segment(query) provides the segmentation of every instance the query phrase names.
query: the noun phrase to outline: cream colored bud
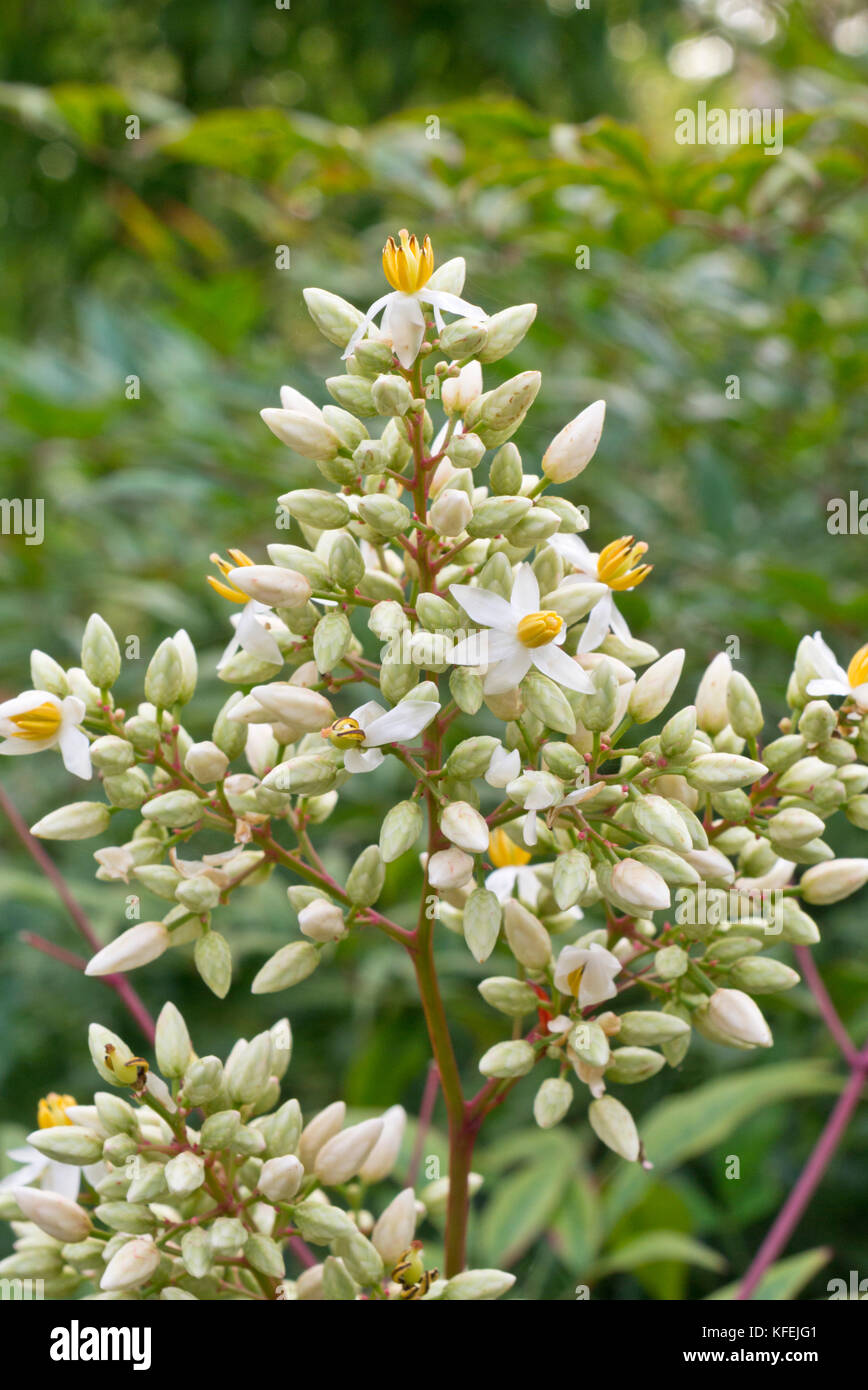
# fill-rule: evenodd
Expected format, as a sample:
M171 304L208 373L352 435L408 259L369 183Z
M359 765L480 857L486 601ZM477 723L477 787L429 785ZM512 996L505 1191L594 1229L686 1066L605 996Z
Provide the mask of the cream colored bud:
M463 414L482 392L482 368L478 361L471 361L462 367L458 375L444 380L441 389L441 402L446 415Z
M316 418L306 412L276 408L267 408L260 411L260 415L264 422L279 440L303 456L322 461L332 460L340 449L340 438L322 417Z
M607 1095L591 1102L588 1112L588 1117L591 1125L600 1140L615 1152L628 1161L637 1161L640 1154L640 1142L635 1123L628 1109L612 1096Z
M695 702L698 726L707 733L715 735L721 732L727 725L729 721L727 702L728 683L732 672L732 665L729 656L725 653L719 653L708 666L700 682Z
M471 856L455 847L446 850L436 851L428 861L428 883L435 890L448 890L462 887L472 879L474 870L474 862Z
M473 513L473 503L466 493L457 489L445 488L430 507L429 522L442 537L453 537L459 535L466 527Z
M281 948L263 965L253 981L250 992L257 994L276 992L293 986L308 977L317 967L320 961L320 956L315 946L310 942L293 942Z
M630 715L636 723L645 723L655 718L666 708L677 686L683 666L685 654L684 649L674 649L655 662L639 677L630 694L628 708Z
M516 1281L514 1275L495 1269L466 1270L448 1281L442 1295L443 1301L491 1301L500 1297L511 1289Z
M51 1190L28 1187L20 1187L12 1189L12 1195L25 1218L35 1224L48 1235L66 1244L75 1244L87 1238L91 1231L91 1221L86 1211L71 1199Z
M542 470L546 477L556 483L564 483L574 478L583 471L594 455L599 443L604 423L606 406L604 400L598 400L590 405L561 430L545 451L542 462Z
M520 1039L502 1042L494 1045L485 1052L479 1063L479 1069L483 1076L501 1078L515 1078L527 1074L533 1067L536 1056L533 1046L524 1040Z
M299 1159L292 1154L269 1159L263 1164L257 1184L258 1189L269 1201L274 1203L291 1201L298 1191L304 1175L304 1169Z
M336 904L320 899L316 899L303 908L298 915L300 930L313 941L322 942L340 940L346 933L346 927L341 909Z
M328 1139L317 1154L314 1166L315 1175L324 1185L337 1185L345 1182L357 1174L379 1138L383 1127L383 1118L375 1118L352 1126Z
M249 597L269 606L295 608L303 606L310 599L311 587L307 579L300 573L279 566L262 564L238 567L229 571L227 578L228 582L238 588Z
M823 905L840 901L861 889L868 881L868 858L848 858L835 860L810 867L802 876L800 886L802 895L809 904Z
M540 1128L547 1129L554 1127L564 1118L572 1102L573 1092L570 1082L564 1078L549 1077L542 1083L535 1097L533 1109L534 1117Z
M208 740L193 744L187 752L184 762L185 769L198 781L204 783L212 783L220 780L224 777L229 764L229 759L213 741Z
M483 816L468 803L463 801L457 801L449 805L441 815L440 828L445 837L460 848L472 854L482 853L488 849L490 834L488 826Z
M346 1113L345 1102L339 1101L331 1104L313 1118L304 1128L298 1141L298 1155L307 1172L312 1169L318 1152L327 1141L342 1129Z
M540 921L526 908L518 900L513 898L504 905L503 910L506 938L516 960L521 964L532 970L543 970L551 958L552 949L550 936Z
M655 870L628 856L619 862L611 872L612 887L618 898L628 910L642 914L669 907L671 902L670 891L664 879Z
M752 1047L770 1047L773 1041L771 1033L762 1012L751 997L739 989L718 988L709 999L706 1008L709 1022L723 1037L731 1039L738 1045Z
M685 774L689 782L699 790L712 793L721 792L756 783L768 770L763 763L734 753L702 753L691 762Z
M403 1106L395 1105L384 1112L382 1129L379 1137L359 1170L359 1177L366 1183L380 1181L391 1173L397 1159L406 1125L407 1116Z
M89 838L102 833L107 829L110 819L109 807L101 802L81 802L67 805L47 814L31 827L31 832L35 837L53 840L69 841Z
M415 1234L416 1218L416 1204L413 1189L406 1187L387 1205L375 1224L371 1236L371 1242L387 1265L394 1264L410 1245Z
M151 1236L138 1236L124 1244L111 1258L100 1280L100 1288L106 1292L118 1292L139 1287L147 1282L159 1266L161 1253Z
M170 935L163 922L151 921L136 924L122 933L94 956L87 965L85 973L90 976L102 976L133 969L149 963L163 954L170 944Z

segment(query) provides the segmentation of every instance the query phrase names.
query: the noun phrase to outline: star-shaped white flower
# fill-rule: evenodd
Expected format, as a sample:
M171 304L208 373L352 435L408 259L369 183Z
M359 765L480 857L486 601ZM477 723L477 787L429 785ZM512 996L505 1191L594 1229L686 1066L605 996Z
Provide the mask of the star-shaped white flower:
M591 609L577 649L582 653L596 650L605 639L610 630L624 641L630 640L630 629L615 605L614 592L628 591L642 582L650 570L650 566L633 567L634 562L648 549L642 542L635 546L632 536L621 538L607 546L599 553L592 552L582 538L574 533L550 537L548 544L573 567L575 573L564 580L564 585L592 581L606 584L609 590Z
M469 303L456 294L436 287L431 282L434 264L430 240L427 236L421 245L403 228L399 234L399 245L390 236L383 251L383 269L393 291L374 301L368 309L362 322L354 332L343 354L344 359L350 356L371 327L377 315L384 310L380 326L380 333L390 341L396 356L403 367L408 370L415 361L425 334L425 317L421 307L423 303L431 306L438 329L444 328L443 311L463 316L477 322L485 322L488 316L480 307Z
M438 714L441 705L437 701L404 699L387 712L373 700L356 708L348 718L339 719L329 730L322 730L338 747L346 748L344 764L346 770L352 773L361 773L373 770L381 764L384 758L381 746L416 737Z
M522 562L517 569L509 601L490 590L458 584L450 586L450 593L473 621L486 630L459 641L452 650L452 661L454 665L487 666L483 689L488 694L504 693L518 686L532 666L561 685L576 691L590 693L595 689L589 677L576 662L560 649L566 637L566 625L560 615L552 611L540 611L539 583L530 565Z
M21 755L35 753L57 746L68 771L85 780L91 779L92 771L88 738L80 726L86 714L85 702L72 694L62 699L47 691L30 690L0 704L0 755Z
M556 963L554 979L555 986L560 992L576 996L580 1008L585 1008L613 997L618 993L613 978L622 970L622 965L616 956L598 943L592 942L587 948L569 944L561 950Z
M838 662L835 656L818 631L804 640L803 649L818 676L807 683L807 692L811 697L833 695L853 699L861 710L868 710L868 643L859 649L852 658L846 670Z

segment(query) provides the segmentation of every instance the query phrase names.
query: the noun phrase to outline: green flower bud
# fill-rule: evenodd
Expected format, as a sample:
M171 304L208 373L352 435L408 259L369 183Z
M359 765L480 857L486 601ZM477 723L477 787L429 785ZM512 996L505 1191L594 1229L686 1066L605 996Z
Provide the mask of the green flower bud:
M587 890L590 881L591 865L588 856L581 850L574 849L557 856L552 875L552 891L557 907L564 911L575 905Z
M474 355L484 364L496 361L508 355L522 340L536 317L537 308L536 304L525 304L510 307L492 316L486 321L487 339L485 346L475 351Z
M781 792L802 795L813 791L816 786L834 776L834 766L818 757L809 756L800 759L794 763L779 777L778 786Z
M270 1032L259 1033L250 1043L235 1047L225 1066L225 1080L231 1099L240 1104L251 1104L257 1100L268 1081L272 1071L273 1043Z
M325 386L341 408L363 418L375 416L379 413L374 401L371 381L364 377L346 374L325 379Z
M384 494L377 495L364 497L359 502L359 515L366 524L370 526L380 535L390 537L403 533L411 526L411 514L408 508L395 498Z
M116 639L110 627L99 614L94 614L88 619L82 640L81 657L82 666L89 681L99 690L108 689L114 684L120 674L121 664L121 653Z
M413 394L405 379L392 373L378 375L371 388L371 397L377 414L384 416L405 416L410 410L413 403Z
M112 806L124 809L138 809L152 794L153 790L144 771L138 767L116 776L104 776L103 788Z
M206 1104L220 1094L224 1083L223 1065L218 1057L209 1056L194 1060L186 1070L182 1094L185 1105L192 1107Z
M727 687L727 711L730 725L737 735L744 738L749 738L761 732L764 723L764 719L759 699L753 687L747 678L739 672L735 671L730 675Z
M569 744L560 742L552 742L544 745L542 751L543 761L547 770L564 781L572 781L577 777L580 767L584 767L584 761L578 751Z
M372 339L363 339L356 346L348 364L355 374L367 376L372 379L384 372L389 371L393 364L393 355L391 347L388 343Z
M346 525L351 516L350 508L343 496L316 489L298 489L279 497L278 502L301 524L323 530L338 529Z
M245 1258L252 1268L272 1278L282 1279L285 1275L284 1259L280 1246L269 1237L256 1233L249 1235L244 1247Z
M521 456L515 444L510 441L502 446L493 459L489 475L490 492L499 496L507 496L518 495L521 490L523 479Z
M32 649L30 660L31 683L34 689L46 691L62 699L71 692L65 671L54 658L38 649Z
M666 1062L662 1055L648 1048L627 1046L618 1048L611 1054L611 1058L606 1070L606 1081L618 1084L635 1084L643 1082L657 1074Z
M668 758L675 759L689 750L693 742L696 731L696 711L694 706L688 706L669 719L661 732L660 739L661 752Z
M806 741L801 735L793 734L779 738L766 745L763 750L763 758L770 770L776 772L783 772L797 762L806 752Z
M619 1042L630 1045L646 1046L669 1042L690 1032L689 1024L679 1017L648 1010L627 1011L621 1015L621 1028L619 1034Z
M384 1265L383 1260L376 1248L361 1232L355 1231L336 1238L332 1245L335 1255L340 1258L350 1275L361 1287L366 1288L379 1284L384 1274Z
M482 963L488 958L494 948L499 934L502 918L502 910L499 900L491 891L481 887L473 890L465 902L463 916L463 933L468 947L477 962Z
M560 528L560 519L558 515L541 504L536 504L508 533L508 539L511 546L522 549L537 545L556 533Z
M810 916L804 912L794 898L786 896L783 900L782 915L782 926L781 939L791 944L808 946L816 944L820 939L820 933L816 924Z
M468 534L474 537L494 537L507 531L531 510L533 504L529 498L513 496L488 497L477 506L466 528Z
M188 1030L182 1015L173 1003L166 1001L158 1017L156 1026L155 1047L158 1067L165 1078L179 1078L183 1076L193 1057L193 1050Z
M418 596L416 607L418 617L424 628L431 632L452 631L464 627L466 620L452 603L442 597L428 593L423 593Z
M421 808L417 801L404 800L390 809L384 818L380 833L379 842L380 853L385 864L393 862L413 847L421 833L423 820Z
M143 807L142 814L145 819L173 828L182 828L193 824L202 817L205 807L204 803L194 792L184 789L178 789L154 797Z
M488 338L488 325L466 318L459 318L444 327L439 336L439 347L443 354L455 359L473 358L478 356L480 350L484 348Z
M212 1262L211 1244L209 1240L209 1232L202 1227L196 1227L185 1232L181 1238L181 1258L186 1269L193 1278L201 1279L209 1272Z
M177 700L183 687L184 673L180 655L172 638L166 638L158 647L146 670L144 686L146 698L158 708L171 708Z
M567 697L557 683L537 670L531 669L521 682L520 691L526 707L540 719L545 726L570 736L576 732L576 719ZM609 720L604 727L608 727ZM593 697L582 697L588 699Z
M774 846L782 850L793 849L803 846L823 833L824 821L812 812L803 809L791 807L777 812L770 818L768 826L768 835Z
M591 1102L588 1112L589 1121L598 1138L608 1147L628 1161L637 1161L640 1155L640 1142L634 1121L628 1109L619 1101L608 1095Z
M837 726L837 714L827 700L812 700L803 708L798 723L798 733L810 744L822 743L831 737Z
M449 447L449 456L456 468L463 468L474 469L480 462L486 451L486 446L477 434L467 430L464 434L453 437Z
M490 1006L511 1017L519 1018L536 1010L539 1000L533 988L525 982L506 976L495 976L484 980L478 986L479 992ZM486 890L475 890L480 893Z
M323 1299L329 1301L354 1301L359 1290L357 1286L341 1259L332 1255L327 1257L323 1265L322 1292Z
M182 879L177 886L175 893L175 899L185 907L199 915L212 910L219 904L221 891L218 885L203 875L187 880Z
M276 992L293 986L309 976L317 967L321 959L316 946L309 941L290 943L279 950L265 963L257 974L251 987L252 994L260 994Z
M752 994L772 993L793 988L800 980L798 973L784 963L774 959L760 956L749 956L733 963L730 974L732 984Z
M220 1217L210 1226L209 1237L209 1244L215 1258L231 1258L239 1254L245 1247L249 1234L241 1221L236 1218Z
M569 1046L579 1059L591 1067L598 1068L605 1066L610 1054L610 1049L608 1037L598 1023L592 1021L580 1020L571 1031L569 1038Z
M103 1139L97 1134L80 1125L64 1124L38 1130L28 1136L27 1143L54 1162L79 1166L94 1164L102 1157Z
M467 668L456 668L450 673L449 682L449 689L451 697L462 712L469 715L476 714L482 705L484 695L482 678Z
M648 794L630 804L637 827L653 842L679 853L690 851L693 847L691 836L678 812L665 798L652 794Z
M685 773L687 781L698 790L712 792L723 791L754 783L764 776L768 770L763 763L732 753L707 753L694 758Z
M293 795L318 795L329 790L336 782L337 770L328 753L298 755L287 760L271 770L263 780L262 786L268 790Z
M313 320L319 330L327 340L342 348L346 347L354 333L364 321L364 315L351 304L339 296L328 291L316 288L308 288L303 292L306 305Z
M655 972L660 979L667 980L672 980L683 976L688 968L689 958L686 951L681 946L673 945L662 948L655 953L654 962Z
M106 735L94 741L90 747L91 760L94 766L110 775L117 775L132 767L135 761L135 753L130 743L125 739L115 735Z
M148 1206L128 1201L100 1203L95 1209L94 1214L97 1219L112 1230L135 1235L143 1235L154 1229L158 1223L156 1217Z
M109 807L100 802L78 802L59 808L43 817L31 828L31 833L38 838L67 841L85 839L102 833L107 829L110 819Z
M266 1142L266 1152L270 1158L282 1157L294 1153L297 1147L303 1126L302 1115L298 1101L292 1098L283 1104L275 1114L256 1123L262 1124Z
M207 930L196 940L194 948L194 962L200 976L211 991L219 998L224 998L228 992L231 981L232 967L231 951L228 943L223 936L212 930Z
M570 627L586 615L607 592L607 586L593 582L580 582L572 584L565 584L546 596L546 603L549 608L559 614Z
M385 879L385 867L379 848L375 846L368 846L357 858L347 878L346 891L351 902L358 907L370 907L376 902L382 891Z
M578 708L578 716L587 729L600 732L609 728L615 716L618 694L618 683L616 671L610 659L604 658L590 674L594 689L594 694L578 694L575 703ZM547 601L552 601L551 595Z
M479 1069L484 1076L502 1078L515 1078L526 1074L532 1069L535 1059L535 1052L531 1044L523 1040L512 1040L499 1043L488 1049L480 1060Z
M555 1078L551 1077L543 1081L534 1099L533 1110L535 1121L541 1129L548 1129L554 1127L563 1119L569 1109L573 1096L572 1086L566 1078Z
M352 591L364 574L365 566L357 544L349 534L343 533L336 537L329 555L329 573L336 587Z
M237 1136L241 1123L240 1111L232 1109L228 1109L215 1112L207 1117L203 1124L200 1136L201 1147L210 1151L220 1150L229 1146Z
M314 656L318 669L323 672L331 671L347 652L353 640L353 636L347 616L344 612L333 609L323 615L316 627L313 639Z
M493 753L499 745L499 741L496 737L488 735L479 735L464 740L456 746L446 762L446 772L449 777L464 780L482 777L487 770Z

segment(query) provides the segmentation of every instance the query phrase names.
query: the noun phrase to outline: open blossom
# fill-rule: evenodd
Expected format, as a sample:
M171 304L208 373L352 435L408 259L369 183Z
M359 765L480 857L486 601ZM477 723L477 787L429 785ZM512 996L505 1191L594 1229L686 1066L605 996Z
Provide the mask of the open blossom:
M396 357L405 369L412 366L418 354L425 333L425 317L421 304L431 305L438 329L444 328L443 311L463 316L477 322L484 322L487 317L485 311L454 294L434 287L429 283L434 271L434 258L430 238L426 236L422 244L406 230L399 231L399 243L390 236L383 250L383 271L393 291L374 301L367 310L362 322L352 335L343 356L349 357L370 328L379 312L384 311L380 326L381 335L391 341Z
M373 700L353 710L351 715L338 720L321 733L336 746L346 750L344 764L347 771L357 773L371 771L382 763L384 755L380 750L381 746L416 737L439 713L440 705L435 701L405 699L388 712Z
M580 536L574 534L558 535L549 538L549 545L576 570L575 576L568 576L564 583L594 581L607 585L608 591L591 610L577 649L581 652L594 651L604 640L610 630L624 640L630 640L630 629L615 605L614 593L629 590L641 584L653 566L635 563L647 552L647 543L634 541L634 537L622 537L608 545L599 553L592 552Z
M73 1200L78 1196L82 1174L92 1186L106 1175L105 1165L101 1162L83 1167L77 1164L59 1162L48 1157L31 1145L25 1144L7 1151L7 1156L17 1163L22 1165L0 1181L0 1192L21 1187L37 1186L44 1191L50 1191ZM52 1092L39 1101L37 1116L38 1129L44 1129L73 1124L68 1112L77 1105L74 1096Z
M580 1008L585 1008L615 996L617 991L613 978L622 970L622 964L614 954L596 942L592 942L587 948L570 945L564 947L558 957L555 970L555 986L563 993L570 994L577 998Z
M517 895L532 907L536 907L540 892L540 884L534 869L529 867L532 855L511 839L503 828L497 828L491 834L489 846L489 857L495 868L486 878L485 885L502 903Z
M560 649L567 635L563 617L553 611L540 611L539 584L530 565L523 562L517 569L510 600L489 590L458 584L451 585L450 593L473 621L485 629L482 642L478 635L468 637L456 644L451 656L455 665L487 665L484 687L486 694L504 693L516 687L532 667L569 689L587 693L594 689L591 680L573 659ZM480 662L481 651L486 659Z
M208 582L216 592L233 603L243 605L240 615L233 616L234 636L218 662L218 672L241 649L263 661L281 666L283 658L274 633L288 633L286 626L273 612L270 606L250 596L228 577L239 568L253 566L254 562L243 552L237 549L229 549L229 561L214 553L210 558L221 572L221 580L209 575Z
M58 746L66 769L82 779L89 779L92 774L88 737L80 727L86 712L85 702L72 694L62 699L44 690L30 690L0 704L0 755L25 755Z
M846 670L840 665L819 631L804 639L803 649L818 675L807 683L807 693L813 697L833 695L852 699L861 710L868 710L868 644L861 647L852 658Z

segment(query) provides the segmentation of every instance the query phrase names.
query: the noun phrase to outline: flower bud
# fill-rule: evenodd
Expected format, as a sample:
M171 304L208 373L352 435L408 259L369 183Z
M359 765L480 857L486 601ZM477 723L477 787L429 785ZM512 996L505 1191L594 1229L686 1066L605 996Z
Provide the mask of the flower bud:
M194 743L187 751L184 762L185 768L193 778L202 783L211 783L219 781L224 777L229 764L229 759L216 743L210 740Z
M205 1105L219 1095L222 1089L224 1080L223 1066L219 1058L211 1056L194 1059L186 1071L182 1093L185 1105L192 1106Z
M681 946L671 945L658 950L655 954L654 961L655 972L659 978L667 981L679 978L685 974L689 963L687 952Z
M539 671L531 669L521 682L521 693L527 708L552 730L571 736L576 733L576 718L568 699L557 683Z
M713 735L717 734L725 728L729 721L727 702L728 685L732 670L730 658L726 653L719 653L708 666L701 680L697 691L696 702L697 723L702 730Z
M774 814L769 820L768 835L775 845L783 849L799 847L822 835L824 828L824 821L814 813L802 808L789 807Z
M407 1116L403 1106L395 1105L386 1110L382 1118L382 1129L379 1137L358 1171L361 1179L367 1184L382 1180L392 1172L398 1156L406 1125Z
M500 1297L511 1289L515 1282L515 1275L494 1269L465 1270L448 1281L442 1295L442 1301L492 1301Z
M781 792L789 794L804 795L813 792L816 786L834 777L835 769L833 765L815 756L809 756L800 759L787 768L778 779L778 787Z
M722 1038L743 1047L768 1047L772 1045L772 1035L759 1008L751 997L738 989L718 988L697 1015L697 1023L703 1013L714 1031Z
M322 899L316 899L300 910L298 916L300 931L313 941L321 943L339 940L346 934L346 927L341 909L335 904Z
M531 986L525 982L506 976L498 976L485 979L478 986L479 992L489 1005L510 1017L520 1018L535 1010L539 1003L539 998Z
M769 771L764 764L734 753L708 753L699 755L690 764L685 773L688 783L701 791L710 792L725 791L756 782Z
M128 1102L112 1093L104 1092L97 1092L94 1097L98 1117L101 1127L111 1135L121 1134L138 1138L139 1133L137 1113Z
M727 703L728 721L735 733L743 738L755 737L763 729L764 719L759 699L753 687L746 677L737 671L730 675L727 687Z
M471 499L463 491L447 488L442 491L431 506L428 520L441 537L456 537L465 529L473 514L473 505Z
M132 767L135 761L135 754L132 746L127 740L115 735L106 735L94 741L90 747L91 762L95 767L109 775L117 775Z
M410 411L413 401L413 395L408 384L403 378L391 373L378 375L371 388L372 401L378 414L384 416L404 416Z
M477 352L485 346L488 337L487 324L466 318L459 318L446 325L441 331L439 337L439 348L446 356L459 359L476 356Z
M380 1136L383 1124L382 1117L359 1123L344 1130L327 1140L317 1154L314 1167L315 1176L326 1186L342 1184L356 1175Z
M804 899L811 904L824 905L840 901L862 888L868 881L868 858L844 858L810 867L802 876L799 887Z
M526 497L510 496L488 498L473 508L473 515L466 525L467 534L475 538L491 538L499 535L518 523L532 508L532 500Z
M293 570L275 565L248 565L229 570L227 581L250 597L270 607L275 606L293 609L301 607L310 599L311 587L305 576Z
M559 484L569 481L581 473L593 457L599 444L605 417L605 401L599 400L589 406L576 417L558 434L545 451L542 461L542 471L549 480Z
M97 1162L102 1157L103 1137L80 1125L64 1124L38 1130L28 1136L27 1143L55 1162L79 1166L86 1166Z
M237 1109L227 1109L217 1111L207 1116L202 1126L200 1137L200 1146L207 1151L218 1151L229 1146L236 1138L241 1127L241 1115Z
M269 1201L274 1203L291 1201L300 1187L304 1174L304 1169L298 1158L292 1154L268 1159L263 1165L258 1180L257 1187Z
M31 683L34 689L47 691L61 699L71 692L65 670L54 658L38 649L32 649L30 660Z
M259 1097L267 1084L272 1071L273 1041L270 1032L262 1032L248 1043L236 1045L226 1062L225 1079L229 1095L234 1102L242 1104L254 1103Z
M482 963L489 957L497 941L503 916L501 905L495 894L486 888L476 888L468 897L463 910L463 930L466 943L477 962Z
M637 1084L649 1079L659 1072L665 1063L665 1058L659 1053L645 1047L626 1046L618 1048L612 1052L610 1061L606 1069L606 1081L618 1084Z
M363 577L365 572L365 564L358 546L352 537L347 533L339 533L335 538L329 553L329 574L332 580L340 589L353 590Z
M690 1025L678 1016L650 1010L634 1010L621 1015L621 1027L619 1033L619 1041L628 1045L650 1046L669 1042L690 1032Z
M786 896L783 900L781 939L791 944L808 946L817 944L820 939L820 933L816 924L810 916L804 912L794 898Z
M56 1240L71 1244L75 1244L87 1238L91 1231L91 1222L87 1212L74 1201L53 1190L25 1187L13 1188L12 1193L23 1216Z
M399 803L388 811L381 826L379 841L380 853L385 864L393 862L413 847L421 833L423 820L421 809L418 802L406 800Z
M447 415L464 414L481 393L482 387L482 371L478 361L471 361L462 367L457 376L444 379L441 389L441 402L444 411Z
M279 949L260 969L255 978L251 987L251 993L262 994L276 992L293 986L308 977L318 966L320 957L316 947L309 942L293 942Z
M92 976L102 976L134 969L158 958L170 945L170 935L164 924L158 920L136 924L125 931L92 957L85 969L85 974Z
M109 807L100 802L78 802L59 808L43 817L31 828L31 834L39 838L68 841L90 838L105 831L110 821Z
M730 979L735 986L755 994L773 993L792 988L800 981L799 973L779 960L758 956L749 956L735 962L730 970Z
M517 900L512 898L503 907L506 938L516 960L521 964L534 971L543 970L548 964L551 958L551 941L548 933L540 921Z
M333 1255L329 1255L323 1263L322 1298L328 1301L354 1301L359 1293L358 1287L341 1259Z
M110 627L99 614L93 614L88 620L82 640L81 661L86 677L98 690L107 689L112 686L117 679L121 669L121 653L116 639Z
M576 904L586 891L590 880L591 867L589 857L582 850L571 850L556 859L552 877L552 891L556 904L561 911L565 911Z
M371 1236L371 1241L387 1266L393 1265L410 1245L414 1237L416 1222L416 1204L413 1189L408 1187L401 1190L386 1207L375 1224Z
M549 1077L542 1083L534 1099L533 1110L535 1121L541 1129L550 1129L560 1123L568 1111L573 1098L572 1086L566 1078Z
M364 323L364 315L351 304L339 296L328 291L312 287L304 290L303 295L309 313L318 329L328 341L345 349L354 333Z
M631 804L634 820L639 829L654 843L679 853L690 851L693 847L692 838L684 821L675 807L664 798L653 794L648 794Z
M298 1145L298 1155L307 1172L313 1168L317 1153L327 1141L341 1130L346 1114L345 1102L335 1102L324 1109L307 1124L301 1134Z
M113 1255L100 1279L100 1288L106 1292L117 1292L136 1288L146 1283L156 1271L161 1259L161 1252L150 1236L142 1235L127 1242Z
M364 1288L380 1283L385 1273L383 1260L374 1245L359 1230L354 1233L340 1236L332 1244L333 1251L342 1261L350 1275ZM399 1256L407 1247L406 1245L398 1252Z
M285 509L302 525L314 527L321 530L337 529L346 525L351 516L350 508L343 496L316 489L298 489L278 497L278 503Z
M521 342L535 318L537 310L536 304L531 303L509 307L488 318L485 325L487 332L485 345L476 351L477 359L484 364L494 362L508 355Z
M453 847L447 850L437 851L428 859L427 868L429 886L437 891L447 892L452 889L461 888L473 878L474 863L472 858L462 850Z
M227 941L221 934L213 930L209 930L195 940L194 951L194 961L199 975L213 993L219 998L224 998L228 992L231 981L232 967L231 950Z
M541 383L541 374L537 371L525 371L476 398L465 413L465 425L467 429L476 433L487 445L492 446L502 443L517 429L537 394Z
M337 769L327 754L307 754L293 757L281 763L270 771L262 781L262 787L269 791L293 795L319 795L331 789L337 778Z
M285 1275L284 1259L280 1246L269 1237L262 1234L254 1233L249 1236L244 1246L244 1257L251 1267L270 1278L282 1279Z
M407 531L411 522L411 514L408 508L395 498L383 493L364 497L360 500L358 509L360 518L382 536L392 537Z
M372 383L368 378L350 373L326 378L326 387L339 406L359 417L369 417L378 413L373 397Z
M611 889L625 910L635 915L669 907L671 901L669 888L661 876L655 870L628 856L619 862L610 873Z
M183 828L193 824L204 814L205 803L192 791L185 789L177 789L154 797L142 809L142 816L146 819L173 828Z
M261 418L276 437L300 455L320 461L329 461L335 457L340 447L340 438L320 415L316 417L304 412L279 408L265 408L260 411Z
M512 1040L496 1044L485 1052L479 1063L479 1070L484 1076L500 1078L514 1078L527 1074L533 1067L536 1055L533 1046L524 1040Z
M356 906L369 907L375 903L380 895L385 881L385 866L379 848L375 846L368 846L357 858L351 869L346 882L346 892L351 902Z
M591 1102L588 1112L588 1116L591 1126L599 1139L608 1147L628 1161L637 1161L640 1154L640 1145L638 1133L630 1112L621 1102L607 1095Z
M666 708L677 686L683 666L685 653L684 649L675 649L655 662L640 676L631 692L628 705L628 712L634 721L641 724L653 720Z
M172 637L162 640L146 669L144 685L146 699L159 709L171 708L177 701L183 685L184 673L180 655Z
M205 1175L204 1158L189 1151L185 1151L170 1159L165 1168L165 1177L170 1192L177 1197L186 1197L203 1185Z
M443 812L440 821L440 828L445 837L460 848L472 854L481 853L488 849L490 835L487 823L480 813L464 800L451 803Z
M670 759L676 759L687 752L694 741L696 730L696 710L694 706L688 706L669 719L662 729L660 736L660 746L662 754Z

